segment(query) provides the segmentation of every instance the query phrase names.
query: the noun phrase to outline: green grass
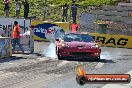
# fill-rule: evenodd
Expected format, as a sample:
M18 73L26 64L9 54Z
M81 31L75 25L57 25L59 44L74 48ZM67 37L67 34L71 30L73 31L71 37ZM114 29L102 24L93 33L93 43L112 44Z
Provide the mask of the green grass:
M61 21L62 10L61 7L64 3L68 3L68 5L71 5L72 3L71 1L73 0L47 0L47 4L45 4L45 0L29 0L30 4L30 9L29 16L35 16L40 19L43 19L44 17L44 10L43 10L46 6L47 8L46 15L46 19L48 19L56 21ZM116 0L75 0L78 2L75 2L79 5L78 14L79 16L80 14L84 9L85 8L89 6L96 6L107 5L111 5L116 3L118 1ZM11 4L9 5L11 5L10 14L11 17L15 17L15 0L11 0ZM2 4L3 0L0 0L0 16L4 16L4 10L3 12L4 6L4 4ZM21 17L23 17L23 4L21 7ZM68 12L69 18L70 20L70 11ZM50 6L53 5L55 6ZM23 0L19 0L21 1Z

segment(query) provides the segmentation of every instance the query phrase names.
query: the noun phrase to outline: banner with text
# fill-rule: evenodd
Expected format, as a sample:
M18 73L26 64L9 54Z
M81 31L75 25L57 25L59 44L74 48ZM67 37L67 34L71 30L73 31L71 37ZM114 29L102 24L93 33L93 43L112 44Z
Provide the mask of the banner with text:
M31 21L30 20L22 19L7 18L0 18L0 35L3 37L10 37L12 40L13 29L14 25L14 21L17 21L21 28L21 33L20 31L21 37L21 43L23 46L25 51L33 50L34 46L33 43L33 36L32 38L33 34L32 32L31 34L31 27L30 29L31 23ZM16 49L18 49L17 47Z
M108 46L115 47L128 48L132 48L132 36L118 35L102 34L100 34L92 33L91 35L95 40L99 40L99 44L103 46Z
M66 32L70 31L70 23L66 22L50 22L36 21L32 21L32 23L34 34L34 39L37 40L42 40L46 41L53 40L58 37L60 37Z

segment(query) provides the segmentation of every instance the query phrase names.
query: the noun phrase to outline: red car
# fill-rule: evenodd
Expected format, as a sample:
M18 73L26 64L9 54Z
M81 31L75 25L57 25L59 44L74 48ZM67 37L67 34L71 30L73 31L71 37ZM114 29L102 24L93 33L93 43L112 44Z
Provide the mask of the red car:
M60 59L67 58L68 60L68 57L79 58L92 58L98 61L100 60L100 58L101 48L99 44L95 42L93 38L89 35L88 34L76 33L66 33L68 34L64 34L60 39L56 39L56 52L59 60Z

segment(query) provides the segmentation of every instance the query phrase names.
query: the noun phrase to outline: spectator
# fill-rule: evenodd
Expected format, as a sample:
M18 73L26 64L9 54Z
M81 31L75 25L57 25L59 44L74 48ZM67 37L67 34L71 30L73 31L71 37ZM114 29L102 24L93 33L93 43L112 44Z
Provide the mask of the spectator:
M17 21L14 21L14 25L13 34L13 51L12 49L13 53L14 53L16 45L16 44L20 46L19 47L23 53L24 53L22 45L20 43L20 27Z
M4 9L4 11L6 15L6 17L9 17L9 13L10 5L9 7L10 1L11 0L4 0L4 2L3 2L5 6Z
M29 5L28 0L24 0L23 4L24 6L24 18L28 18L29 9Z
M76 5L74 0L73 3L71 7L72 13L73 23L76 23L77 9L77 3Z
M68 6L66 2L64 6L63 4L63 23L65 21L65 17L66 17L66 21L67 23L67 18Z
M19 18L20 16L20 4L18 0L16 0L16 17Z

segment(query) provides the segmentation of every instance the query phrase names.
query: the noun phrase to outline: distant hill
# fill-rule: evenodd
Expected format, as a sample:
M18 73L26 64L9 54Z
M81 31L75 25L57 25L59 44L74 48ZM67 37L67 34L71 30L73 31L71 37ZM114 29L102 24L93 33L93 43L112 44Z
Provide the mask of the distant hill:
M47 1L46 5L45 2L46 0L29 0L30 6L30 11L29 16L35 16L40 19L43 19L44 17L44 15L45 11L44 13L45 6L47 8L46 13L46 19L48 19L56 21L61 21L61 17L62 11L61 6L65 4L63 3L68 3L68 5L71 5L72 4L72 0L47 0ZM80 14L82 10L89 6L97 6L106 5L110 5L114 4L118 2L118 0L75 0L78 2L76 2L79 6L78 12L78 16ZM15 0L11 0L11 5L10 3L11 8L10 11L10 15L11 17L15 17ZM0 0L0 16L4 16L4 10L3 12L4 7L3 0ZM21 5L21 17L23 17L23 5ZM69 12L69 20L70 18L70 10ZM22 0L20 0L21 3Z

